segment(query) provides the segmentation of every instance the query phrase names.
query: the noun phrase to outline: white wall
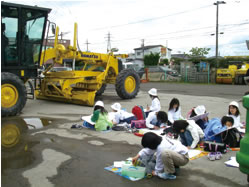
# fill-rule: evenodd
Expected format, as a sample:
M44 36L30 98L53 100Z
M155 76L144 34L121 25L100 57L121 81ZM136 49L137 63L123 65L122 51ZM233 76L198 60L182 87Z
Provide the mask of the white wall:
M144 55L149 55L151 53L160 53L161 56L161 47L154 47L156 48L152 48L144 50ZM137 49L139 50L135 50L135 58L143 58L143 50L141 49ZM165 58L170 59L171 57L171 51L167 49L166 56L163 56L160 58L165 59Z

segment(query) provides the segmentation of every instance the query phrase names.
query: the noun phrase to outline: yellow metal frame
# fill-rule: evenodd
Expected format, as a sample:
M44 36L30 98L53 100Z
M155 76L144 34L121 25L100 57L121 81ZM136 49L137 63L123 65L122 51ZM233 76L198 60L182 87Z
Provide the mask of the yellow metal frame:
M110 83L111 84L115 84L118 73L118 61L116 57L114 57L113 53L105 54L96 53L90 52L84 52L78 51L76 46L77 36L77 25L75 22L74 36L74 40L73 45L66 48L62 45L58 43L58 39L59 27L56 28L56 36L54 46L54 48L48 49L42 53L41 57L40 62L45 62L50 59L53 59L53 63L43 74L45 76L41 82L40 88L36 89L35 94L36 98L41 99L46 99L51 100L62 101L79 104L93 106L96 92L101 88L102 84ZM59 72L52 72L48 71L53 67L54 64L62 64L64 59L72 59L74 64L75 61L79 61L84 63L84 67L80 70L65 71ZM136 81L131 78L126 81L126 88L131 92L136 88L130 88L131 81ZM95 69L100 67L105 71L98 71Z

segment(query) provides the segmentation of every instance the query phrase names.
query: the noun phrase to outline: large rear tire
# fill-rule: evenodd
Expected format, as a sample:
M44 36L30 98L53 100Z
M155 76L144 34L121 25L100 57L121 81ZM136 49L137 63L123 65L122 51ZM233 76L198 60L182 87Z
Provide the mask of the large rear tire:
M115 84L116 91L119 97L123 99L130 99L135 98L140 88L140 80L139 76L135 70L131 69L123 69L118 75L116 81L116 86Z
M1 115L4 116L12 116L16 115L21 112L25 105L27 100L26 88L23 81L17 76L14 74L6 72L2 72L4 73L1 73Z
M239 76L238 80L239 78L239 85L243 85L243 77L241 76Z

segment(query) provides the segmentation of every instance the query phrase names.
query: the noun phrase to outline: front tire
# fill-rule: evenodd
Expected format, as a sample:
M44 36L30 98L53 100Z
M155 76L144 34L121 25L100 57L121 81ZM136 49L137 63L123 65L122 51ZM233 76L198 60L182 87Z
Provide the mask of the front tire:
M118 75L116 81L116 86L115 84L116 91L119 97L123 99L130 99L135 98L140 88L140 80L139 76L135 70L131 69L123 69Z
M23 81L17 76L14 74L6 72L5 72L1 74L1 108L2 116L14 116L21 112L25 105L27 100L26 88Z
M107 85L106 84L102 84L101 88L96 92L96 96L101 96L104 92L106 88Z

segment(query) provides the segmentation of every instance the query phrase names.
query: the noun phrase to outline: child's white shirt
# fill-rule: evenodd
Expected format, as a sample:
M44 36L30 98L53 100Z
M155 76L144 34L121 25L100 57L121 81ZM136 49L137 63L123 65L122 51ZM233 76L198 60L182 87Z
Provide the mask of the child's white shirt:
M158 146L156 150L154 150L147 148L142 149L139 153L138 153L140 157L152 155L156 152L157 153L156 157L156 161L155 172L157 173L161 173L164 169L164 165L161 156L162 151L167 150L175 151L176 152L180 154L184 155L188 153L188 148L183 145L182 144L180 141L168 138L166 138L165 135L162 139L162 142Z
M234 119L234 123L233 127L239 128L244 126L242 125L244 124L240 123L240 115L236 116L234 115L226 115L233 118Z
M158 98L154 98L152 101L152 103L150 107L150 111L155 112L157 112L161 110L161 107L160 102Z
M150 112L148 115L147 119L146 117L146 127L149 128L154 128L154 125L151 124L152 121L156 119L157 119L156 112Z
M181 109L180 106L176 112L175 109L172 109L168 111L168 120L173 124L175 120L184 119L181 114Z
M187 120L187 121L189 124L186 129L187 130L189 130L193 139L192 143L190 147L193 149L194 149L202 137L203 139L204 137L204 133L202 129L200 128L198 124L196 124L194 120Z

